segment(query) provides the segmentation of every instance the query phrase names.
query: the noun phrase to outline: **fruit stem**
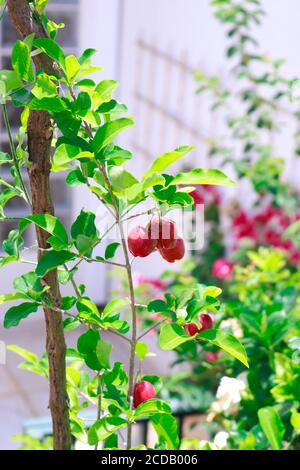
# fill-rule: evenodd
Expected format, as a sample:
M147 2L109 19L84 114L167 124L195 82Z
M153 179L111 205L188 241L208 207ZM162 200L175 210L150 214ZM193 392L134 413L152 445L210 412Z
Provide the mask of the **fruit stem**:
M122 246L124 255L130 294L130 300L132 316L132 331L130 349L129 369L128 380L128 400L130 405L130 409L132 409L133 403L134 380L135 364L135 355L137 339L137 318L135 297L131 265L125 235L123 221L121 217L112 186L110 181L104 164L98 162L98 168L102 172L111 197L111 199L114 209L116 221L118 225L120 233ZM126 448L128 451L131 447L132 435L132 423L128 421L127 432L127 443Z

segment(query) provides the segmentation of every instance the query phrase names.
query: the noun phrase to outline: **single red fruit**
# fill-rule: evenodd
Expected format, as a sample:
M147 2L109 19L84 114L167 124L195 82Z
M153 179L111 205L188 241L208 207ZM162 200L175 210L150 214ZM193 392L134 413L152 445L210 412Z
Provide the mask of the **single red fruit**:
M146 381L136 382L134 389L133 406L135 408L145 401L156 397L156 392L153 386L150 382Z
M130 232L128 236L128 245L129 249L133 256L138 257L146 257L155 250L156 246L156 242L148 237L148 232L142 227L137 227L133 228Z
M200 331L199 327L193 322L192 322L185 325L184 326L185 331L186 331L189 336L194 336L194 335L199 333Z
M207 329L211 329L213 326L213 321L212 317L209 314L203 313L199 316L199 320L201 325L199 332L203 331Z
M148 225L148 229L149 235L151 239L157 241L158 248L167 248L165 249L173 248L176 242L177 237L176 224L172 221L166 218L162 217L153 217Z
M175 245L171 248L168 249L164 248L160 248L159 251L162 257L169 262L173 263L175 260L179 260L183 258L185 253L185 247L183 239L179 238L176 241Z

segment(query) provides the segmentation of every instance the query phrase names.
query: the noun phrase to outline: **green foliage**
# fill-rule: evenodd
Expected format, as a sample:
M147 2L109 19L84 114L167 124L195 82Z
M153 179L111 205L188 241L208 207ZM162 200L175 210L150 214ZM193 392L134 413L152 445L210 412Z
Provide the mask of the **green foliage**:
M133 157L131 152L118 146L115 141L120 133L134 124L133 118L119 116L127 112L127 106L114 99L113 93L119 84L114 80L103 80L97 83L88 76L100 68L92 65L93 49L87 49L78 57L66 54L56 40L57 31L65 25L47 18L45 11L47 0L30 1L34 20L40 23L48 37L38 37L32 34L14 44L12 51L12 70L0 71L0 89L4 102L2 106L4 121L11 146L9 153L0 152L0 164L10 167L12 179L1 178L0 219L6 221L6 206L12 198L19 197L26 201L29 215L23 218L3 242L4 255L0 260L0 267L14 261L27 262L22 253L24 233L32 223L47 235L48 247L41 249L34 270L21 275L14 280L12 293L0 296L0 303L23 301L9 308L4 315L4 328L14 326L41 307L62 317L64 333L81 327L76 347L66 351L66 374L71 433L75 438L94 445L103 440L105 449L118 447L117 434L121 428L130 428L138 419L150 420L157 434L159 449L179 449L179 439L176 419L172 415L171 405L161 396L144 401L134 410L132 398L135 382L143 379L152 383L158 394L163 393L161 377L142 374L143 360L152 355L146 342L139 340L149 332L143 329L140 338L136 336L137 326L136 309L141 309L149 317L151 312L158 312L168 321L161 326L159 344L163 350L185 347L189 343L196 347L195 338L186 335L184 325L205 308L215 313L221 309L219 288L212 286L205 288L199 285L178 295L165 294L165 301L152 299L148 307L136 305L132 280L132 268L126 243L113 242L107 245L105 237L110 233L100 234L96 224L96 214L83 208L71 225L70 236L61 220L47 213L32 214L32 204L22 174L31 165L30 150L25 136L30 113L39 109L49 113L54 136L51 143L51 172L66 172L66 182L68 186L85 185L112 216L122 235L124 230L123 223L128 214L138 203L150 198L156 204L155 213L165 214L178 206L194 209L193 198L189 195L195 184L232 186L234 182L219 170L195 168L173 175L162 173L171 165L192 150L193 146L183 146L157 157L141 180L124 166ZM101 310L88 295L85 284L77 284L77 274L82 262L112 264L126 271L130 291L110 299ZM202 344L222 348L246 365L247 361L242 345L232 335L215 329L212 333L199 335ZM26 361L20 367L48 378L48 355L39 358L17 346L8 347ZM128 375L122 362L112 362L111 333L126 341L130 361ZM23 111L15 149L6 107L6 100ZM39 53L45 54L53 64L52 73L33 67L32 58ZM61 295L46 284L57 275L58 282L64 285L69 284L74 291L73 295ZM86 406L97 407L96 419L88 429L80 414ZM38 444L34 439L21 437L24 448L48 448L51 440ZM119 263L115 259L122 247L126 264ZM92 255L97 247L103 248L104 257ZM261 116L261 125L266 126L268 117ZM135 357L140 366L136 370ZM294 412L293 422L298 421ZM129 436L127 446L131 447Z

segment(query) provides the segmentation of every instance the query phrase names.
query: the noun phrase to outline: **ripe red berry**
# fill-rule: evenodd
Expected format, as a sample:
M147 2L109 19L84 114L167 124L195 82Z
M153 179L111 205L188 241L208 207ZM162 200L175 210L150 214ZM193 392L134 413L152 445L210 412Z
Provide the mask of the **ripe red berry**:
M146 257L155 250L156 246L156 242L148 237L148 232L142 227L137 227L133 228L130 232L128 236L128 245L129 249L133 256L138 257Z
M150 382L146 381L136 382L134 389L133 406L135 408L145 401L156 397L156 392L153 386Z
M192 322L185 325L184 326L185 331L186 331L189 336L193 336L198 333L200 332L200 330L198 326L193 322Z
M212 317L209 314L203 313L199 316L199 320L201 325L199 332L207 329L211 329L213 326L213 321Z
M172 263L176 260L179 260L183 258L185 253L185 247L183 239L179 238L178 238L175 243L173 247L168 249L164 248L160 248L159 250L162 257L167 261Z
M148 226L149 235L152 240L156 240L158 248L173 248L176 242L177 237L176 224L172 221L166 218L162 217L153 217Z

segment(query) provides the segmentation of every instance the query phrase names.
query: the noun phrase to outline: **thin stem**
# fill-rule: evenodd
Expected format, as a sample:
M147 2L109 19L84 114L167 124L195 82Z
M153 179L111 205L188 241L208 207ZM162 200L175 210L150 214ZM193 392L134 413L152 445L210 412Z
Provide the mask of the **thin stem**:
M98 381L98 397L97 416L97 420L98 422L101 418L102 412L102 382L100 373L98 371L97 375ZM98 441L95 445L95 446L94 450L98 450L98 446L99 442Z
M74 291L76 294L77 298L80 298L81 296L79 289L73 275L71 275L70 280L73 287ZM66 271L70 274L70 271L67 265L65 264L63 265Z
M114 334L119 337L123 339L124 340L125 340L131 344L131 339L123 335L117 331L115 330L113 330L109 328L108 328L107 332L108 331L113 334Z
M7 110L6 105L7 104L3 103L1 105L3 117L8 136L10 148L13 159L14 164L22 189L23 192L26 200L31 209L32 208L32 204L26 187L20 170L18 158L16 154L10 125Z
M124 264L107 260L104 260L96 258L91 258L83 257L84 260L90 263L92 262L96 262L110 265L119 267L126 268L126 264Z
M119 228L122 246L125 259L130 295L132 318L132 329L130 353L128 383L128 399L131 409L133 402L134 379L135 359L135 354L137 338L137 318L135 302L135 297L131 267L128 249L126 244L124 228L122 219L120 215L118 207L112 187L104 165L98 161L98 167L103 174L108 190L110 194L115 213L116 220ZM130 421L127 428L127 450L129 450L131 446L132 436L132 423Z
M153 325L143 332L137 339L137 341L138 341L145 336L151 331L154 329L155 329L167 320L166 318L164 319L163 319Z

